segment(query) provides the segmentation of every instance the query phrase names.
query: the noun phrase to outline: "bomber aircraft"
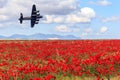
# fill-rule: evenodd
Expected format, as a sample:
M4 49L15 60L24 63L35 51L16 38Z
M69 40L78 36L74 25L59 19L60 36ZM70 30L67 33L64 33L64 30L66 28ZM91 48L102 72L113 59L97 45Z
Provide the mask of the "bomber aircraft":
M20 17L19 20L22 25L23 20L31 20L31 28L33 28L35 24L38 24L41 17L42 18L44 17L42 16L41 16L39 11L37 9L36 11L36 6L35 3L32 7L31 17L23 17L23 15L24 14L20 13Z

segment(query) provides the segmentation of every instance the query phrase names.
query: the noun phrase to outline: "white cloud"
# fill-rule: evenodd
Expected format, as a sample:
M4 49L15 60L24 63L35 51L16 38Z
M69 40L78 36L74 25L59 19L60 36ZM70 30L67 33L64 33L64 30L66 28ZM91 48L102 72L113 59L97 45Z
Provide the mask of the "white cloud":
M78 12L77 10L75 13L68 15L67 14L66 22L71 23L84 23L91 22L92 18L95 18L96 14L94 10L93 9L88 7L83 7L85 8L81 8Z
M103 26L100 31L102 33L104 33L108 31L108 28L105 26Z
M8 16L4 15L0 15L0 21L4 21L9 19Z
M62 16L58 15L60 16L56 15L58 16L54 15L47 15L43 16L47 19L41 21L41 23L64 23L65 19L65 16Z
M70 24L65 24L67 25L60 25L55 27L55 30L59 32L71 32L72 33L77 32L81 31L79 30L81 29L74 24L68 25Z
M92 8L87 7L83 7L85 8L82 8L73 12L73 13L66 15L58 15L60 16L56 15L46 15L47 20L43 21L45 23L88 23L92 21L92 19L96 17L96 13L95 12Z
M84 17L79 15L73 14L69 15L68 14L65 22L68 23L84 23L91 22L91 18Z
M54 20L55 23L63 23L64 19L64 17L56 17Z
M44 23L53 23L54 22L53 18L54 20L54 15L46 15L45 14L46 20L41 21Z
M85 31L80 35L83 37L87 37L87 38L92 36L93 38L95 36L99 38L99 36L104 35L107 35L105 33L108 31L108 27L104 26L102 27L101 27L100 31L96 31L98 32L92 30L91 28L86 28ZM104 34L103 34L103 33L104 33Z
M78 9L78 5L77 0L51 0L53 1L49 0L41 0L36 3L41 6L40 7L41 12L48 14L52 15L50 14L54 15L52 14L58 14L56 15L61 14L59 15L63 14L62 15L71 13L72 12L77 9Z
M103 6L108 6L112 4L110 1L106 0L100 0L96 2L92 1L90 1L90 4L93 4Z
M69 30L68 26L64 25L61 25L56 27L56 31L61 32L70 32L70 28Z
M81 8L81 15L88 18L94 18L96 15L95 11L91 8L87 7L83 7L85 8Z
M103 22L120 22L120 16L111 16L113 17L105 18L101 21Z

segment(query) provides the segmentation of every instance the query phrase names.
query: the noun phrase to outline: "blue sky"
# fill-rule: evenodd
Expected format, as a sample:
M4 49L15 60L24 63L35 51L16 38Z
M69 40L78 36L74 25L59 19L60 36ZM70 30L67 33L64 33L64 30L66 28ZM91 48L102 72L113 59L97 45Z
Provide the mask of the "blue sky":
M0 35L7 36L9 36L15 34L21 34L28 35L40 33L47 34L69 35L73 35L79 37L83 39L120 39L120 9L119 11L120 4L120 0L33 0L35 1L31 0L0 0ZM20 24L19 23L18 18L20 17L20 13L22 12L24 16L30 16L31 12L31 9L33 4L36 4L37 8L44 17L44 18L40 20L39 24L35 25L34 29L30 27L30 22L28 21L24 21L22 25Z

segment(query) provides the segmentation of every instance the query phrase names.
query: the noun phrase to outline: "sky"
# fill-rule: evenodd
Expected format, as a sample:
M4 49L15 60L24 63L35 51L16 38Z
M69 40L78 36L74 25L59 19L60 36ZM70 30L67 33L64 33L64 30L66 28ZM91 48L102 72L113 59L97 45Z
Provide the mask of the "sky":
M67 35L73 35L82 39L120 39L120 9L119 11L120 5L120 0L0 0L0 35L6 36L10 36L14 34L18 34L29 35L41 33L44 34L48 34ZM30 21L23 21L23 24L20 24L19 21L20 13L23 13L23 16L30 16L31 14L31 9L33 4L36 4L37 10L40 10L40 14L44 17L39 21L39 24L35 25L34 28L31 28L30 25Z

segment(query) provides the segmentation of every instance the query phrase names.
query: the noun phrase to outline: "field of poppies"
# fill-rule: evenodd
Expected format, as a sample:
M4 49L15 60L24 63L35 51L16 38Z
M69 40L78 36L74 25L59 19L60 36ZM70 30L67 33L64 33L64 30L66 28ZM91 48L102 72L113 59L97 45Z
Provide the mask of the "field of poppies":
M0 80L120 80L120 40L1 40L0 43Z

